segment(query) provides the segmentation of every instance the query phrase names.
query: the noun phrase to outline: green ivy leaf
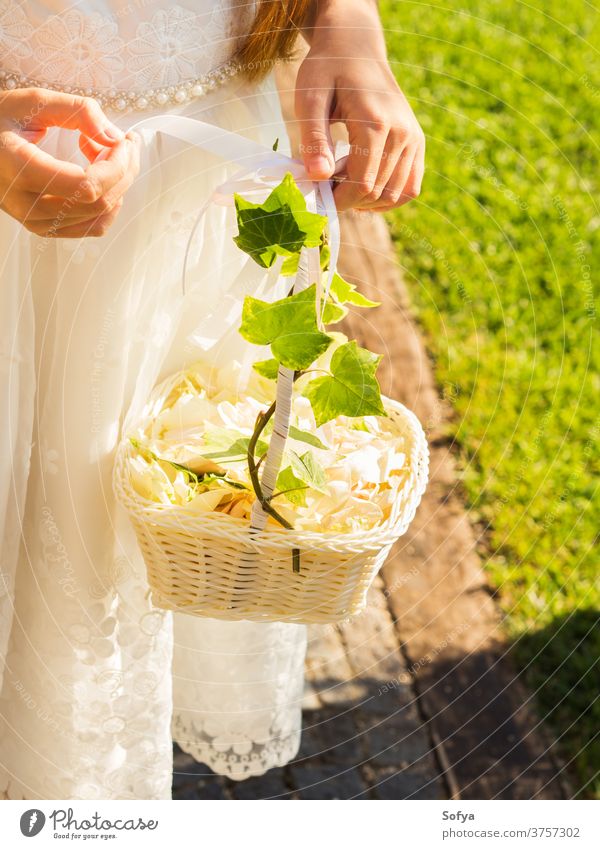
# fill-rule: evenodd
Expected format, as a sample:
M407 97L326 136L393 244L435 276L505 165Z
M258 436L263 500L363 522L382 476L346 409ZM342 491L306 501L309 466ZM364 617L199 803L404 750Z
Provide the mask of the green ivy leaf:
M220 452L220 455L227 453L231 454L235 450L241 450L245 453L247 449L248 438L240 431L233 428L229 428L210 425L203 435L203 440L207 448L215 452ZM266 444L259 441L259 446L262 445L266 448Z
M325 325L337 323L345 317L348 313L347 309L331 300L328 300L325 305L323 310L322 319Z
M231 428L220 427L215 425L209 425L203 435L203 440L207 448L218 450L222 449L226 450L231 444L234 439L244 438L244 434L241 431Z
M254 370L259 374L264 377L271 380L277 380L279 365L278 360L272 359L255 362L253 365Z
M203 453L204 458L212 460L218 463L243 459L247 456L249 441L249 437L241 437L220 449L210 453ZM256 456L261 456L267 451L268 446L264 441L258 440L255 450Z
M203 487L205 486L209 488L214 484L220 487L231 488L242 490L248 490L251 488L243 483L230 479L225 475L208 474L204 475L201 483Z
M272 266L277 256L290 257L298 253L303 246L317 247L321 244L326 217L307 211L305 198L297 187L291 174L286 174L282 182L271 193L263 204L255 204L236 194L235 199L239 235L233 238L239 248L252 257L261 267L268 268ZM294 264L287 264L286 273L291 274L295 272Z
M219 472L215 471L198 473L187 466L165 458L162 458L146 446L143 446L135 437L130 437L130 442L146 461L155 460L170 478L169 470L183 473L187 480L188 484L196 486L206 486L215 481L237 489L249 489L245 484L230 479L225 472ZM218 464L206 455L203 455L201 459L206 460L211 459L213 464L218 468ZM258 443L264 446L264 453L269 447L264 443Z
M324 493L328 492L326 485L326 477L324 468L318 463L313 454L309 451L301 455L298 454L292 450L286 451L290 459L292 469L297 477L311 488Z
M158 463L166 474L171 478L170 471L179 472L183 473L188 483L198 484L203 477L187 467L174 461L162 458L149 448L141 443L138 439L130 436L129 441L146 462L154 461Z
M360 420L350 424L350 429L358 431L367 432L367 433L371 432L369 428L363 420Z
M301 506L306 506L306 493L307 485L299 478L295 475L291 466L287 466L278 474L276 485L278 491L289 501L293 504Z
M298 252L292 254L285 259L281 266L280 273L282 277L294 275L297 272L300 258L300 253Z
M322 244L320 251L320 265L322 270L326 270L328 268L330 260L330 247L326 244Z
M331 374L312 380L305 388L303 393L311 402L317 426L320 426L340 415L355 417L370 415L386 415L381 399L380 390L375 373L382 357L362 348L353 341L339 347L332 356L330 368Z
M305 290L296 294L271 303L247 296L244 302L242 314L242 321L239 331L243 338L252 343L262 345L270 344L273 355L285 367L295 370L307 369L331 344L332 338L318 329L316 318L316 288L314 284Z
M356 286L346 281L336 272L333 277L330 292L340 304L349 303L359 307L368 308L372 308L380 305L380 303L372 301L357 291Z
M322 450L328 450L326 445L314 434L300 429L290 424L289 431L289 437L297 441L300 441Z

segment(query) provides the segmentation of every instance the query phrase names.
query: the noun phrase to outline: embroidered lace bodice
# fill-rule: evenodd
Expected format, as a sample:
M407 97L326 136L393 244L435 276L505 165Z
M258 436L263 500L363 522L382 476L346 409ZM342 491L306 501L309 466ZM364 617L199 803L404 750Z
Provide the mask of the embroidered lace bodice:
M234 55L252 22L255 11L255 0L187 0L186 5L160 3L155 0L96 0L83 6L66 2L0 0L0 88L9 89L31 84L94 96L104 105L120 111L160 107L171 101L181 103L204 95L239 72Z

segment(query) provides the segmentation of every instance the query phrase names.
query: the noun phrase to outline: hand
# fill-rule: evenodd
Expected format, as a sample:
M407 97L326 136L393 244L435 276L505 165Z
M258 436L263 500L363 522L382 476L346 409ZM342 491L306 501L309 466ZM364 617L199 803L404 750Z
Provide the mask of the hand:
M123 196L139 170L139 138L134 134L126 135L109 121L96 101L92 99L38 88L27 88L3 93L0 97L0 208L19 221L30 231L41 236L68 238L103 235L116 217L123 202ZM80 131L80 147L91 163L87 168L55 158L36 146L51 125Z
M296 117L300 124L301 150L306 169L313 179L326 179L332 176L334 165L330 123L342 121L348 129L350 149L346 170L346 179L337 186L334 193L339 211L351 208L386 210L398 207L419 195L424 171L425 136L411 108L397 84L387 61L383 36L375 4L368 0L320 0L311 29L306 33L311 48L299 69L296 86Z

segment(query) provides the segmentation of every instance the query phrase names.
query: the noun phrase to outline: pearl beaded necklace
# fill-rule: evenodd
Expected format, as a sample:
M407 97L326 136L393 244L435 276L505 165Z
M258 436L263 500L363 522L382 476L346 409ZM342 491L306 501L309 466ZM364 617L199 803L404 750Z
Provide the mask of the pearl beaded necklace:
M132 111L145 111L166 106L170 104L179 105L206 96L241 73L241 67L238 61L232 59L199 78L183 81L178 85L140 91L120 90L113 89L107 90L88 89L72 86L63 86L34 79L4 70L0 70L0 90L13 90L18 88L37 87L95 98L104 110L122 113Z

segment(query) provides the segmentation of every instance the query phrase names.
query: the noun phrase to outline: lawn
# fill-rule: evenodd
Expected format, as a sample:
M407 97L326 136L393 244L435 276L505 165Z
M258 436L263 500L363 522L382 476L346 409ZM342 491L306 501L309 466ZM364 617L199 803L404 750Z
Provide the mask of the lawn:
M427 173L420 199L389 216L398 253L435 366L441 391L451 400L457 415L452 430L471 519L486 528L489 577L496 587L516 661L537 696L540 711L558 738L579 794L600 797L600 588L598 580L598 509L592 509L600 478L600 353L591 343L599 322L591 267L600 254L599 165L600 115L600 13L585 0L472 1L431 3L382 0L381 9L393 67L421 122L428 138Z

